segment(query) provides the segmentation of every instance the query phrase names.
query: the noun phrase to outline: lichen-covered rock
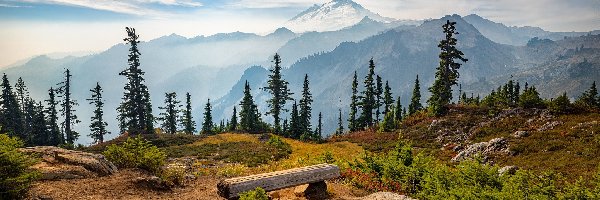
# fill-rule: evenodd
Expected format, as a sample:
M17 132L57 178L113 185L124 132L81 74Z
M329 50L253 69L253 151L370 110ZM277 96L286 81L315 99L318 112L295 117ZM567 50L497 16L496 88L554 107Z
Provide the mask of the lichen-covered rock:
M529 136L529 132L525 131L517 131L511 135L515 138L521 138Z
M37 146L33 147L22 148L18 150L24 153L41 157L41 162L31 167L33 167L42 173L42 179L50 180L84 178L111 175L117 171L116 165L105 159L104 155L71 150L68 150L51 146Z
M560 121L551 121L553 122L548 122L543 125L539 128L538 127L537 131L542 131L553 130L556 126L561 125L564 123Z
M482 142L469 145L462 150L454 157L450 160L454 162L459 162L464 160L471 159L477 155L481 155L484 160L487 160L487 157L493 154L502 153L508 153L508 141L504 138L495 138L487 142Z

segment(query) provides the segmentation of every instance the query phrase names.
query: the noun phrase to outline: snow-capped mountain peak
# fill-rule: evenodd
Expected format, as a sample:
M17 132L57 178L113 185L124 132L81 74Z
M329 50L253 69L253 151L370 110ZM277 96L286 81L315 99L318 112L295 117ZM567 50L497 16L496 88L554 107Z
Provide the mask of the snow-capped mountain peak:
M381 22L389 22L394 21L394 19L381 16L366 9L359 4L351 0L333 0L329 2L321 5L316 4L289 20L284 26L295 32L318 31L317 32L338 30L347 27L354 25L361 21L365 17Z

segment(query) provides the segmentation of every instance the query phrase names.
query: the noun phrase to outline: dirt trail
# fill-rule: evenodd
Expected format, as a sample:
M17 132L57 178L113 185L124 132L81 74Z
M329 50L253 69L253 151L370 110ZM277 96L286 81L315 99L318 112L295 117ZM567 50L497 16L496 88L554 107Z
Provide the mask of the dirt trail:
M57 200L66 199L70 200L87 199L125 199L129 200L146 199L187 199L207 200L224 199L217 195L216 186L218 182L217 178L206 176L200 177L188 183L183 187L163 191L150 188L142 184L137 183L136 179L140 177L147 177L151 176L145 171L132 169L124 169L110 176L86 179L77 179L53 181L40 181L35 183L29 193L29 199L53 199ZM357 196L363 196L367 194L354 190L342 184L336 183L328 183L328 191L332 194L331 199L353 199ZM295 197L293 192L294 188L290 188L272 192L280 199L305 199Z

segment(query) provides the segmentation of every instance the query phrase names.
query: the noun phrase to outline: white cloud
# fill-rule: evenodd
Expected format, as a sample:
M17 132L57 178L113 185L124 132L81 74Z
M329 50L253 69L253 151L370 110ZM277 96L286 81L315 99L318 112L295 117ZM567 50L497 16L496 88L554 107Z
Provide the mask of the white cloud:
M238 1L232 2L227 5L228 6L238 8L273 8L296 7L308 7L313 5L314 4L320 4L325 3L325 1L315 0L289 0L285 1L279 0L240 0Z
M154 3L158 4L174 6L195 7L203 6L202 4L193 0L127 0L123 1L107 0L21 0L24 2L34 3L51 4L82 7L119 13L141 16L158 17L158 18L167 16L168 12L164 12L157 9L148 8L145 4L150 4Z

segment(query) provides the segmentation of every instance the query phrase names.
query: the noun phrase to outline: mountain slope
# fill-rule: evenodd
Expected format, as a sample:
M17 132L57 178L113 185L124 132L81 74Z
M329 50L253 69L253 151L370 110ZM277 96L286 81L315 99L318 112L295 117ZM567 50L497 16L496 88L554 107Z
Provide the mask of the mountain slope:
M575 37L585 35L590 32L550 32L538 27L526 26L522 27L512 26L507 26L501 23L497 23L474 14L463 17L463 19L474 26L485 36L491 40L498 43L519 46L524 46L532 38L537 37L543 39L559 40L568 37ZM600 31L593 31L590 33L596 34L600 33Z

